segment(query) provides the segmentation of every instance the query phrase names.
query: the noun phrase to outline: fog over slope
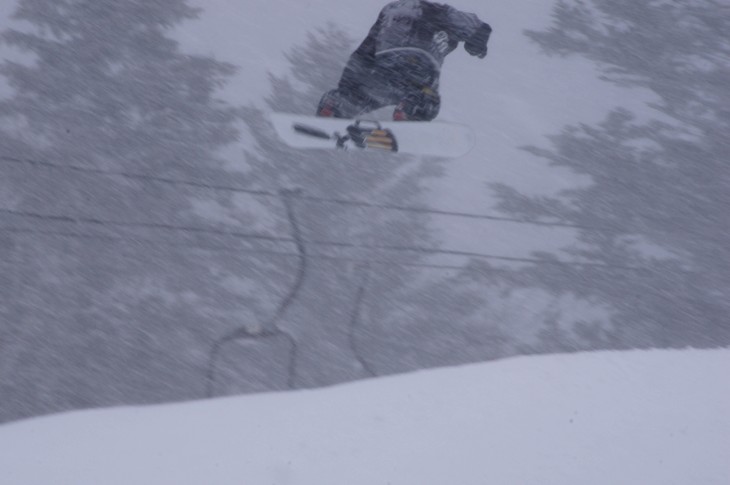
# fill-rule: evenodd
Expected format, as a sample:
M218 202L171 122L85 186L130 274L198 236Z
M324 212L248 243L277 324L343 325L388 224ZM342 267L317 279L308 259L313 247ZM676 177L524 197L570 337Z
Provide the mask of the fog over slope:
M476 13L495 29L486 60L475 59L459 48L445 62L441 83L443 104L439 120L469 124L476 133L476 146L466 157L450 160L347 152L296 151L280 143L267 120L269 111L311 114L321 94L335 85L347 58L378 15L382 2L290 1L263 4L251 1L19 0L0 4L1 55L0 82L0 416L2 422L73 409L166 402L276 390L297 390L434 367L495 360L517 355L642 348L726 347L730 342L730 243L727 232L730 74L729 10L711 0L670 2L453 0L452 6Z

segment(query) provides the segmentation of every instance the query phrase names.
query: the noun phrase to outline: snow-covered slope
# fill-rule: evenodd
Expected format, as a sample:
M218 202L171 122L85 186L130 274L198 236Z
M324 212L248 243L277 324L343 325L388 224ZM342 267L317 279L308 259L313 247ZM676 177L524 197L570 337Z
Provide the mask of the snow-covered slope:
M730 382L727 378L730 350L713 351L657 351L521 358L502 362L424 372L313 391L262 395L177 405L84 412L28 421L0 427L0 481L5 485L146 485L223 484L270 485L374 484L545 485L725 485L730 482Z

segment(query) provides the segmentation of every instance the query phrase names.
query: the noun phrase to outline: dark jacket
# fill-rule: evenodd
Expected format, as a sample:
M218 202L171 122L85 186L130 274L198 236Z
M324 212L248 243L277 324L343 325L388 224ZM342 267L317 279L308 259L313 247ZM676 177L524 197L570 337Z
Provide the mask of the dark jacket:
M421 0L399 0L390 3L383 8L378 18L365 39L352 56L352 60L360 64L364 67L375 62L378 56L397 50L411 50L416 49L427 53L437 69L440 69L446 55L453 51L461 41L486 44L491 33L491 27L479 19L475 14L462 12L450 6Z

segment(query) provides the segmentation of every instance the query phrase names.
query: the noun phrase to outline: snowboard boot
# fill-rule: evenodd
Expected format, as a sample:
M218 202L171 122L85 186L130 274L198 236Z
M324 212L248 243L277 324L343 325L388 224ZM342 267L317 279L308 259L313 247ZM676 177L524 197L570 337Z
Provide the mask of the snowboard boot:
M393 115L393 121L431 121L437 116L440 109L440 96L436 91L429 87L425 87L419 91L408 95L396 105Z
M343 117L340 111L341 97L338 90L335 89L324 94L320 101L316 112L316 116L321 117L332 117L339 118Z
M347 118L354 118L373 109L378 107L376 102L360 90L346 90L342 88L338 88L325 93L320 101L317 110L316 115L322 117Z

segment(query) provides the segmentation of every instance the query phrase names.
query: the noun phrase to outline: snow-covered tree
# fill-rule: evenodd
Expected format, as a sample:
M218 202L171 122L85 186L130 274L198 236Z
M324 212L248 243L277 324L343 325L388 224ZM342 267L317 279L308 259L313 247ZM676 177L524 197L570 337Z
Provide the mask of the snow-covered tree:
M2 310L0 375L0 420L51 411L89 406L203 397L208 348L222 331L270 314L292 271L288 262L248 252L250 240L227 234L261 232L243 194L203 187L217 185L244 186L245 180L225 172L217 151L238 138L239 111L216 98L216 92L234 72L234 67L211 58L184 54L173 37L173 28L198 16L185 0L20 0L11 27L2 32L2 42L15 53L0 68L12 95L0 101L0 213L5 279L0 289Z
M579 243L569 251L579 258L606 266L540 266L518 275L522 285L542 287L556 295L570 294L611 307L612 321L601 329L582 329L588 347L713 346L730 343L730 192L730 137L729 89L730 83L730 9L713 0L636 2L628 0L592 0L588 2L560 1L554 11L554 24L546 31L526 33L549 54L563 56L581 55L600 64L606 80L625 86L650 89L657 97L655 121L639 121L626 109L616 109L599 125L570 126L552 137L552 147L528 149L553 164L592 178L588 187L567 191L556 198L530 198L504 186L497 187L505 212L524 217L547 217L595 229L581 231Z

